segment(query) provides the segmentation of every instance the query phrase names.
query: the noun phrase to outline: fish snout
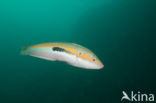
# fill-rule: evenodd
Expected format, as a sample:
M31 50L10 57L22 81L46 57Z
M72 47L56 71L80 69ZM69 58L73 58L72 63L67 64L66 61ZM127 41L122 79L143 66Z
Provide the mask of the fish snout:
M99 69L100 69L104 68L104 64L100 61L95 62L99 65Z

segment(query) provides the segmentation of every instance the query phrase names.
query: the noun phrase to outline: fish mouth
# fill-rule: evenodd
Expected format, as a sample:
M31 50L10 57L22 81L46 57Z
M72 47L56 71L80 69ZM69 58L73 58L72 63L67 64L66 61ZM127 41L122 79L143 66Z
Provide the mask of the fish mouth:
M104 68L104 67L103 63L100 68L100 69Z
M97 64L99 68L97 69L101 69L105 67L104 66L102 62L101 61L97 61L96 64Z
M103 64L99 65L98 63L98 68L96 69L100 69L104 68L104 65Z
M102 62L97 62L99 63L95 63L96 67L94 69L100 70L100 69L104 68L104 66Z

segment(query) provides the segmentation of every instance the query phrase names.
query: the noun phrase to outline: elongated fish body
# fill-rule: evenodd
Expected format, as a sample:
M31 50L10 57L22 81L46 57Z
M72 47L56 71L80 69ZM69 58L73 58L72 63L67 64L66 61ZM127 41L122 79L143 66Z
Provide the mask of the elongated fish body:
M100 69L104 67L104 65L102 63L95 54L88 49L80 45L74 43L56 42L51 42L47 43L44 43L38 44L23 48L21 53L25 55L29 55L40 58L53 61L62 61L67 63L73 66L88 69Z

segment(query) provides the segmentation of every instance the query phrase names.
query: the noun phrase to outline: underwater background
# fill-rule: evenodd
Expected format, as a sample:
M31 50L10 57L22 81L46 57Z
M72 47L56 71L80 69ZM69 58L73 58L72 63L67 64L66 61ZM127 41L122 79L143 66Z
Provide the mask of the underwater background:
M155 81L156 79L155 75L156 71L155 61L156 45L156 13L155 0L0 0L0 42L1 46L0 53L1 54L0 59L0 103L121 103L122 91L129 93L132 91L144 93L152 93L156 95L156 85ZM53 41L72 42L85 46L94 52L100 59L104 63L105 67L100 70L87 70L74 67L61 62L53 62L40 59L34 57L21 55L20 52L22 47L44 42L55 42Z

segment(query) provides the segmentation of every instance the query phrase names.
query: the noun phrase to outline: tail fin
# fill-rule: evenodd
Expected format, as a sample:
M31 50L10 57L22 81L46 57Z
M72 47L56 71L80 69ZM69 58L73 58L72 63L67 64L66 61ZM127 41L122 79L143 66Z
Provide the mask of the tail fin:
M26 55L26 52L24 51L26 51L28 47L24 47L22 48L20 53L24 55Z

